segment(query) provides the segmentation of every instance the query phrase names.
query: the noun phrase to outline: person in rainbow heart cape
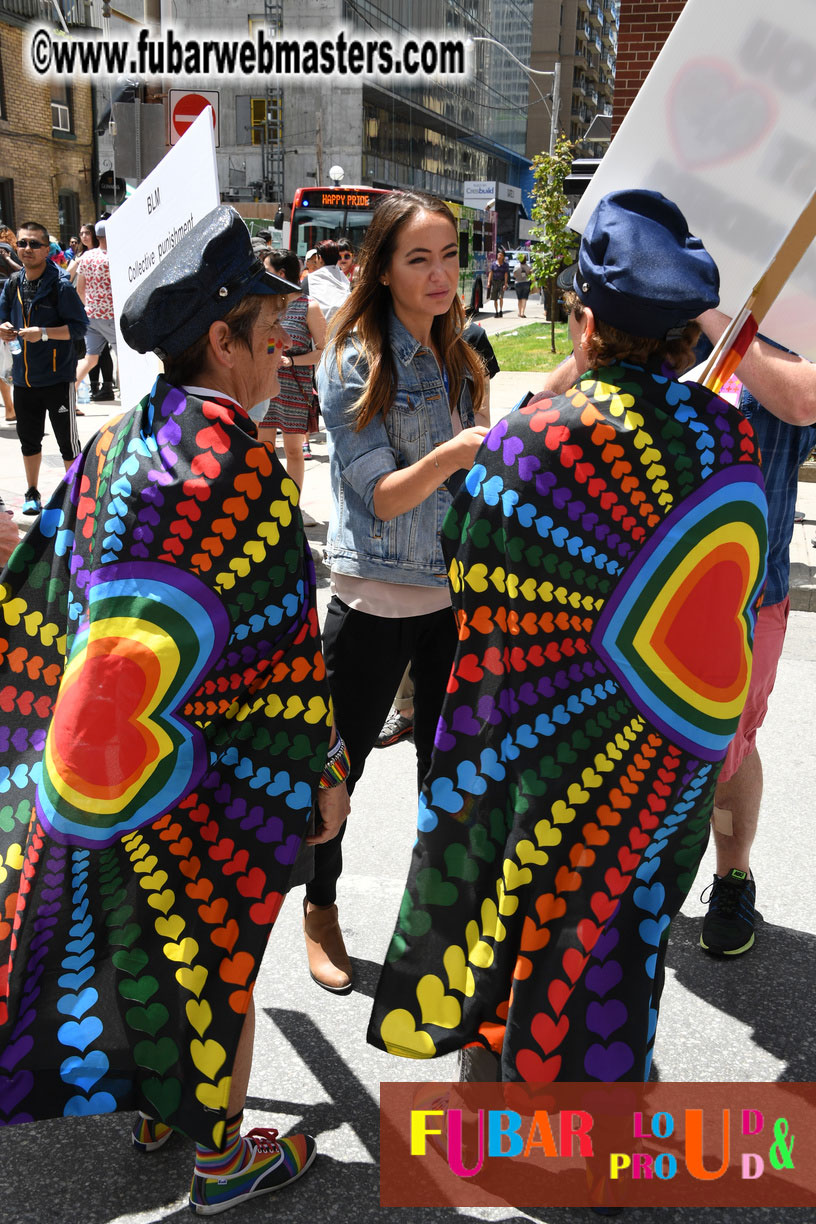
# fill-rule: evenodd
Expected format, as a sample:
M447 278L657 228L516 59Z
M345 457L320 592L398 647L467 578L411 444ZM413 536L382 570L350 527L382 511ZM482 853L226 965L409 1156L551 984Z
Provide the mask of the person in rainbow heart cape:
M717 775L738 721L750 679L753 627L765 576L766 506L754 432L734 408L698 385L677 382L677 373L692 365L698 315L718 302L718 270L675 205L654 191L615 191L600 201L587 226L565 300L579 379L564 395L539 396L492 428L442 528L460 638L419 808L419 831L400 913L376 995L367 1039L392 1054L425 1059L463 1048L463 1079L638 1081L649 1077L670 923L690 888L706 844Z
M139 1109L132 1140L142 1152L158 1148L178 1129L197 1142L190 1202L197 1214L210 1214L289 1183L307 1170L315 1155L314 1138L262 1129L240 1135L254 1036L252 991L270 931L289 886L308 877L311 846L336 836L348 813L347 754L334 730L316 612L314 570L298 507L298 492L246 412L277 393L277 369L288 338L279 321L297 287L263 269L239 214L220 206L205 217L130 297L121 318L122 333L131 348L158 353L166 367L147 397L92 438L4 571L0 588L4 803L0 821L0 1124Z

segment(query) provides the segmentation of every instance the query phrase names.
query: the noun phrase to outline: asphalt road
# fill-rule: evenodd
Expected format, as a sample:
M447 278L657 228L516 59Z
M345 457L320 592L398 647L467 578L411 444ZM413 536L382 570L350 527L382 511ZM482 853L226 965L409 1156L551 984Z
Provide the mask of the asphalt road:
M322 1155L305 1179L281 1195L234 1209L246 1223L274 1218L297 1224L354 1220L356 1224L380 1224L390 1220L424 1224L457 1220L537 1220L558 1224L592 1218L586 1212L558 1209L529 1215L509 1209L416 1211L379 1208L378 1097L380 1081L454 1077L451 1057L430 1065L394 1059L367 1046L364 1040L371 998L399 903L414 834L414 753L409 741L374 753L355 795L339 902L357 984L350 996L333 996L313 985L306 970L298 894L288 900L270 944L256 991L258 1025L247 1122L315 1132ZM762 922L753 951L739 961L725 964L708 959L696 947L703 908L697 897L712 875L711 851L672 934L656 1059L662 1080L816 1080L816 1046L812 1021L816 918L813 905L810 796L815 786L811 727L816 715L816 620L808 613L793 613L773 704L760 741L767 782L754 860ZM178 1138L154 1155L136 1155L129 1142L130 1117L56 1120L0 1132L0 1177L3 1224L148 1224L187 1217L186 1196L192 1164L192 1145ZM816 1212L788 1210L657 1209L627 1212L632 1221L734 1221L769 1224L815 1219ZM321 602L325 607L327 575L321 571Z

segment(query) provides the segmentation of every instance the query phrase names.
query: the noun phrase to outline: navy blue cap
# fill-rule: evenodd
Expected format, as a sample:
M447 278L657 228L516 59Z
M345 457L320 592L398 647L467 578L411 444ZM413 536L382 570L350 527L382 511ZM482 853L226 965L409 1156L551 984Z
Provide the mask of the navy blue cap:
M673 329L678 329L719 302L719 272L700 239L691 234L681 210L659 192L642 189L619 190L602 197L591 215L580 243L578 263L560 274L559 287L572 287L598 319L634 336L665 339ZM564 284L571 272L573 281Z
M178 356L207 331L212 323L222 318L247 295L287 295L301 292L300 287L268 272L253 249L249 231L240 215L230 207L222 205L215 208L193 227L127 299L120 321L123 337L131 348L143 353L153 351L161 358Z

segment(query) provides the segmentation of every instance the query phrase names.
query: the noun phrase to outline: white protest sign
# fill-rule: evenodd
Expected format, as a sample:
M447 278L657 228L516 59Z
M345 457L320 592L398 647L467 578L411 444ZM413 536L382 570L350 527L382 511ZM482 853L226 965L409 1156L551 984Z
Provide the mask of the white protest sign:
M220 202L211 111L207 110L201 114L175 146L106 223L106 230L117 333L117 353L122 405L127 408L134 406L151 388L159 370L158 359L152 354L138 354L126 344L119 329L119 319L127 299L143 278L155 269L186 233Z
M599 197L615 189L638 187L657 189L681 206L692 232L700 236L720 268L722 309L733 315L739 310L816 187L816 35L812 0L785 0L784 4L769 5L766 0L689 0L569 223L581 232ZM816 244L812 245L763 321L762 332L808 357L816 358Z

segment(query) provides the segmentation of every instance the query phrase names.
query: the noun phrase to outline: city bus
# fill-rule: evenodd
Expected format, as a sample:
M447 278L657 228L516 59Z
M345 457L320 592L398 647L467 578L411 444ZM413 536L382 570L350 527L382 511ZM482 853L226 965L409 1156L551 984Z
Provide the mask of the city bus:
M294 196L291 218L290 247L302 258L322 240L347 237L357 252L362 244L376 205L381 198L390 193L389 189L353 186L299 187ZM457 222L459 238L459 294L468 314L478 314L486 298L488 255L496 249L496 215L446 200Z
M390 192L386 189L357 186L299 187L294 196L291 218L290 247L302 258L322 240L348 238L356 252L362 243L371 220L376 203Z
M459 240L459 294L466 312L470 315L477 315L482 308L486 299L489 258L496 248L496 214L487 212L450 201L445 201L457 221Z

